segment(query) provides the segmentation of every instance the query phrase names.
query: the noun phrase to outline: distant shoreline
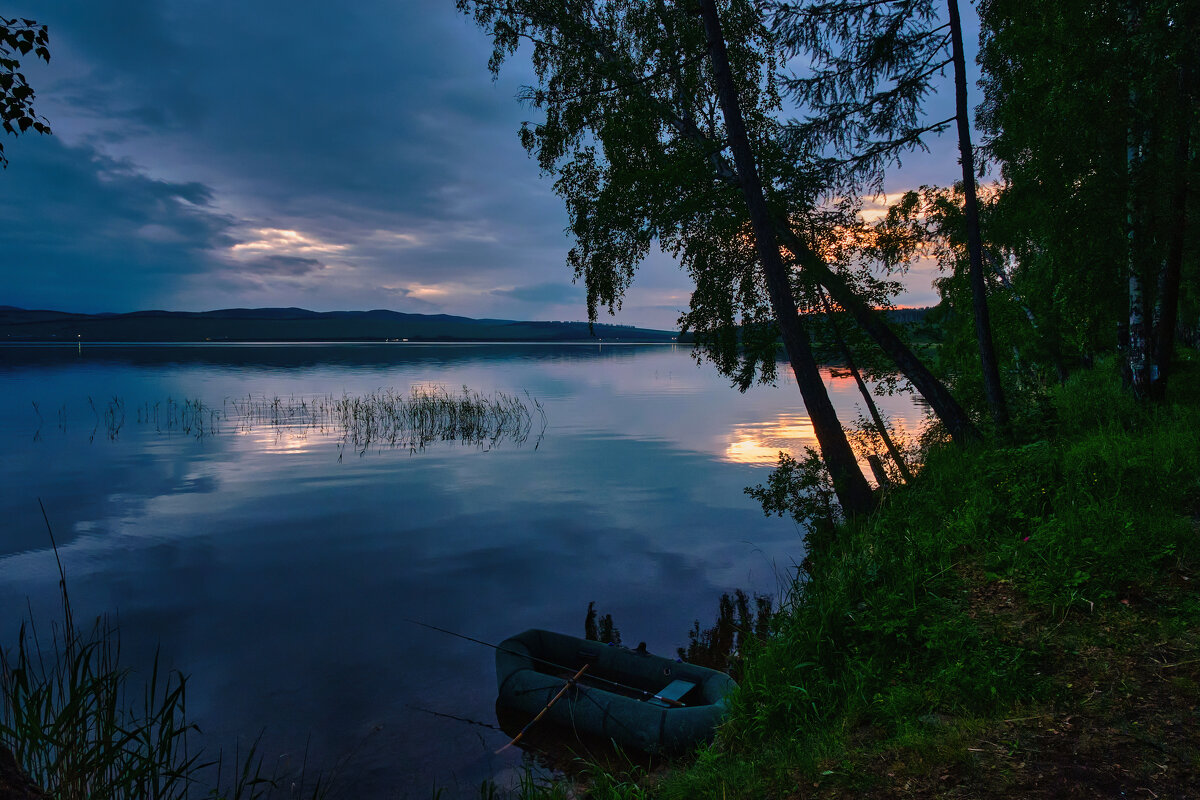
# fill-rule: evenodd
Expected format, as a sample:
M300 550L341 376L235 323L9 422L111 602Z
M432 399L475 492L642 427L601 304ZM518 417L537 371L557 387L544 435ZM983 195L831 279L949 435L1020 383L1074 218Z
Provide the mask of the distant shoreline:
M221 347L288 346L297 345L322 346L367 345L429 346L495 345L568 346L632 345L645 346L691 345L693 339L689 336L673 341L643 341L619 339L559 340L552 339L536 340L356 340L236 340L202 341L179 340L167 341L14 340L0 340L0 347L37 347L70 348L78 346L101 347Z
M480 319L443 315L411 314L385 310L317 312L296 308L228 309L203 312L142 311L117 314L81 314L0 306L0 344L137 344L394 343L398 344L531 343L675 343L685 338L677 332L601 323Z

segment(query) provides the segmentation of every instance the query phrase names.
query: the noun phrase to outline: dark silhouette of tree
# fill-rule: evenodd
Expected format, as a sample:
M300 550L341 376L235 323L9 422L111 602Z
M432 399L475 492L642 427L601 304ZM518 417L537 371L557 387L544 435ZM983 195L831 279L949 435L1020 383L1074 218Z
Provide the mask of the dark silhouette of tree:
M14 135L25 132L31 128L41 134L51 133L48 122L34 111L33 104L36 95L21 71L21 57L32 55L48 63L50 59L48 28L29 19L11 19L0 16L0 120L6 132ZM0 165L7 167L8 161L0 141Z
M877 280L832 267L813 249L809 228L836 226L846 219L820 206L829 184L819 165L793 158L781 144L780 99L775 79L779 58L758 4L739 0L722 4L721 17L729 67L767 214L751 217L743 172L735 165L728 119L719 100L706 30L690 4L620 0L554 4L523 0L460 0L459 7L493 36L493 71L523 43L529 44L539 84L524 91L521 98L545 113L541 120L523 126L521 139L546 173L557 176L556 190L565 199L575 243L567 259L588 290L589 317L595 319L599 306L613 311L653 242L680 259L697 284L688 313L682 319L714 362L744 388L758 376L773 378L775 343L786 308L817 307L812 290L819 285L864 329L929 402L952 436L963 442L976 436L969 418L946 389L888 325L876 308L883 289ZM793 370L810 376L801 335L784 334ZM782 260L783 286L776 271L760 267L762 258ZM839 431L826 429L828 442L845 438ZM825 390L800 376L818 397ZM775 243L765 240L768 227Z
M870 489L860 469L823 384L807 332L799 314L758 172L729 63L724 37L714 0L701 0L700 5L717 93L725 124L727 138L748 211L772 309L825 461L844 511L849 516L868 510L873 506Z
M956 122L964 193L968 263L979 360L987 402L997 429L1006 430L1009 416L1000 378L989 313L968 107L964 48L957 0L946 0L947 23L940 24L934 0L825 0L801 4L781 4L775 22L786 50L808 62L807 71L784 82L808 112L808 118L793 125L791 140L803 157L822 160L840 188L855 192L865 189L881 191L885 169L915 148L927 149L924 139ZM924 122L923 105L936 77L952 66L955 85L955 117L934 122Z

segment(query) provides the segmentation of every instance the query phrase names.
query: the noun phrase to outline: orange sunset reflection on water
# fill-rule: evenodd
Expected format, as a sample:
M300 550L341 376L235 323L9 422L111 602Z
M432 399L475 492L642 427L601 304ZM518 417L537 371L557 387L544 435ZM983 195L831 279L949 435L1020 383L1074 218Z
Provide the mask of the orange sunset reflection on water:
M781 450L799 458L805 447L818 447L812 423L802 408L780 413L763 420L736 423L719 441L717 450L720 461L757 466L775 466ZM918 434L924 424L923 413L907 396L874 398L888 421L893 434L903 441ZM852 378L833 370L823 370L826 386L844 425L851 427L857 415L865 413L862 399ZM855 446L860 465L867 470L866 453Z
M722 460L735 463L770 466L777 463L779 451L798 452L805 446L816 446L816 439L811 421L806 415L786 413L768 421L738 424L729 432Z

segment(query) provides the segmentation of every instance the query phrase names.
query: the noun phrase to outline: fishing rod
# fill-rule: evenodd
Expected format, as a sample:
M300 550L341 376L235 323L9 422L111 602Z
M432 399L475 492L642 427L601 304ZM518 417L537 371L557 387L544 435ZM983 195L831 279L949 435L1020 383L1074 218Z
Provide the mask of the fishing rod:
M568 690L571 686L576 684L579 679L591 664L585 663L562 687L537 715L513 738L505 745L495 752L497 755L517 743L532 726L540 720L549 710Z
M569 673L574 669L525 652L514 650L414 619L408 618L401 618L405 621L419 626L491 648L498 651L528 658L532 661ZM643 700L657 700L673 707L684 707L683 703L675 699L663 697L656 693L651 692L626 684L599 676L595 674L590 674L587 679L640 695Z

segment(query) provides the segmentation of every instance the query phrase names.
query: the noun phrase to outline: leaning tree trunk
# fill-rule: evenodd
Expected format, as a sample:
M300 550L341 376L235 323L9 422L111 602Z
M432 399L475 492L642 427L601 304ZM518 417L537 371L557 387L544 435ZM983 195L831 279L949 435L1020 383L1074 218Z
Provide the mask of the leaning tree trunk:
M852 316L864 331L894 363L897 368L924 398L956 443L962 445L979 439L979 433L970 419L948 390L887 324L878 310L866 303L844 277L833 270L791 226L790 220L774 216L771 220L777 241L794 254L806 274L829 292L831 297ZM644 96L663 111L665 120L681 135L704 148L721 181L743 190L736 168L728 163L721 152L724 143L716 142L699 129L697 125L676 109ZM617 55L600 43L593 40L592 44L608 64L619 64ZM638 82L631 78L631 86Z
M781 243L798 257L802 267L814 280L828 291L833 300L850 314L865 332L893 362L897 368L926 400L956 443L965 444L979 439L979 433L966 413L946 388L888 325L879 311L866 303L845 278L830 268L808 243L783 222L776 220L775 229Z
M876 403L855 362L851 351L837 324L832 307L825 293L821 290L821 301L827 317L828 323L848 369L856 384L884 445L905 482L911 484L913 477L903 457L893 441Z
M714 0L701 0L700 6L708 41L709 52L729 142L747 206L772 309L781 332L787 354L813 425L823 459L832 477L839 502L848 517L870 510L873 505L871 490L860 468L827 393L791 289L788 272L782 258L773 223L758 174L729 65L723 36Z
M964 48L957 0L948 0L948 4L956 93L956 113L961 165L965 197L965 210L970 279L975 326L985 394L994 424L1002 436L1008 430L1009 418L993 343L984 270L973 152L968 114Z
M979 440L979 433L968 416L946 388L888 325L877 310L864 301L845 278L829 267L804 239L793 231L787 219L773 218L771 222L778 242L795 254L806 274L828 291L833 299L854 318L863 330L895 364L897 368L923 397L956 443L963 445ZM642 97L663 114L663 118L681 136L701 146L714 166L720 179L737 188L743 188L736 169L722 155L723 143L710 139L686 114L642 89ZM589 36L586 41L606 64L626 74L630 91L639 91L641 80L628 69L621 54L600 39ZM580 26L586 29L591 23L584 23Z

